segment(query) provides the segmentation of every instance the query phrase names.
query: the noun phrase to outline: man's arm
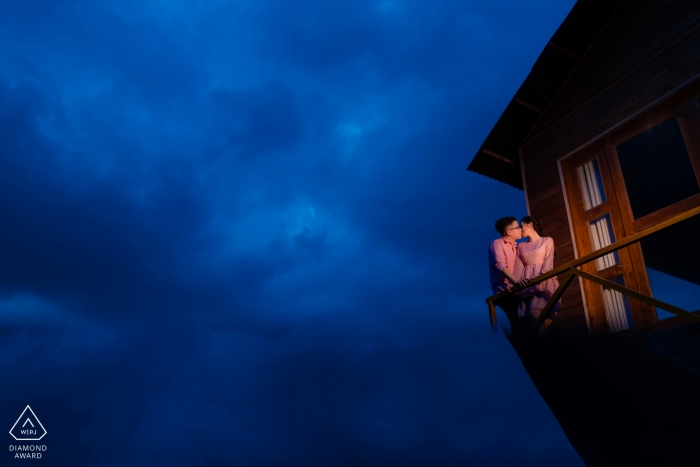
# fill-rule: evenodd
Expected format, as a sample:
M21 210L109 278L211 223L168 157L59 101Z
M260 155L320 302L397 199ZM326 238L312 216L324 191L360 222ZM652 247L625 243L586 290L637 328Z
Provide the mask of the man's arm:
M513 284L516 284L518 281L513 274L506 265L501 269L501 273Z
M514 273L507 267L507 263L505 253L501 247L494 241L489 248L491 261L493 261L495 268L499 270L504 277L513 284L517 283Z

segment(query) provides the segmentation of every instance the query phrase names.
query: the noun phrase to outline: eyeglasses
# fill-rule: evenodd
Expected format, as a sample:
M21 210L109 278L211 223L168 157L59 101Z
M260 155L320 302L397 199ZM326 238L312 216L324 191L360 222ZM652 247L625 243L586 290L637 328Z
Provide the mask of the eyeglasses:
M523 227L519 226L517 227L516 227L508 229L507 228L508 233L509 231L519 229L517 230L522 230L522 228Z

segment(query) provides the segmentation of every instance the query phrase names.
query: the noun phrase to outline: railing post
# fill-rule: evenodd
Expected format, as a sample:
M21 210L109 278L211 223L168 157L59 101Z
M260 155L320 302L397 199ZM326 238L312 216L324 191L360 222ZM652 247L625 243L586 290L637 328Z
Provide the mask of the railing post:
M536 334L546 318L547 318L563 294L574 278L573 268L571 268L550 299L542 310L529 331L531 335Z
M494 304L492 300L487 299L486 301L488 304L491 329L493 334L497 334L498 329L497 326L497 318L496 309Z

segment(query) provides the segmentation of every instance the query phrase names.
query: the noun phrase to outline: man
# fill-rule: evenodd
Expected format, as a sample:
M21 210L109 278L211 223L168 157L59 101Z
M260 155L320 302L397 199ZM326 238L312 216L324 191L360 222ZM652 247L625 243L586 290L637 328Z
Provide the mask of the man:
M505 217L495 221L495 227L501 236L492 242L488 250L489 267L491 287L494 294L508 290L519 281L514 275L517 250L516 240L521 238L521 229L515 217ZM518 299L511 294L495 302L505 313L510 322L513 335L525 330L527 325L526 321L518 317Z

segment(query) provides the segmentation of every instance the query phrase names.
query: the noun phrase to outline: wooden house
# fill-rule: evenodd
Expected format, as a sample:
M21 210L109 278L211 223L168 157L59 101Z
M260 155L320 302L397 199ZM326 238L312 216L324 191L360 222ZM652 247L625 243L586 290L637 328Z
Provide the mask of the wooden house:
M653 298L647 267L700 285L700 145L700 1L578 1L547 45L471 162L467 169L523 190L529 214L537 218L556 245L555 272L560 277L562 306L549 329L550 340L513 343L530 375L587 465L700 465L700 452L695 445L700 434L700 326L697 310L682 310ZM677 318L658 320L659 307L676 314Z

